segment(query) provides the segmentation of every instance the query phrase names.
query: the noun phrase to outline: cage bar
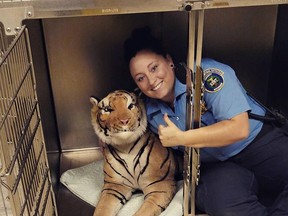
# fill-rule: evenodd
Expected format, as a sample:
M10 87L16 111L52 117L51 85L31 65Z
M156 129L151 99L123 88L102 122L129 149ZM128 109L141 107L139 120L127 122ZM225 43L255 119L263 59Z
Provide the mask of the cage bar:
M0 64L0 111L1 115L0 126L0 145L1 150L0 154L1 162L1 183L8 192L7 197L10 201L13 215L32 215L36 216L41 215L57 215L54 193L53 192L42 129L42 127L35 85L36 86L29 41L28 31L24 26L17 34L8 49L3 53Z
M42 131L42 124L39 112L39 103L37 99L33 67L30 50L29 40L25 28L20 28L23 20L31 19L62 18L70 17L136 13L155 12L199 10L255 6L288 4L288 0L212 0L208 1L186 0L156 0L152 1L140 0L127 0L123 1L111 0L101 1L103 0L57 0L53 1L47 0L0 0L0 110L1 114L0 127L0 173L2 186L0 192L4 201L0 207L5 210L6 215L10 215L10 209L12 208L14 215L57 215L54 195L51 188L51 181ZM15 34L17 36L8 47L6 36ZM9 199L12 202L10 207L10 202L5 202ZM192 154L199 155L194 150ZM197 169L192 172L196 173Z

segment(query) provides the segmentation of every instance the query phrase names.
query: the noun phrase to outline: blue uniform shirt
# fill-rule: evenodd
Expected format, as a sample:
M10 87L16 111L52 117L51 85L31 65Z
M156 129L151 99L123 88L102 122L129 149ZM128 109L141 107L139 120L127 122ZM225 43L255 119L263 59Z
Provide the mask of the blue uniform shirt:
M202 126L210 125L220 121L229 119L241 113L248 111L260 115L265 115L265 109L263 108L251 98L249 97L236 76L234 70L227 65L223 64L211 59L202 59L202 63L201 66L203 70L204 82L205 86L204 99L207 110L201 117ZM158 133L158 126L161 124L165 125L163 118L163 114L167 113L169 117L181 130L185 130L186 110L186 86L176 79L175 83L175 87L174 111L165 103L160 100L150 98L146 98L145 101L147 116L150 128L153 132ZM262 128L263 123L253 119L249 119L250 127L250 133L248 138L224 147L205 148L201 148L201 161L223 161L235 155L245 148L256 136Z

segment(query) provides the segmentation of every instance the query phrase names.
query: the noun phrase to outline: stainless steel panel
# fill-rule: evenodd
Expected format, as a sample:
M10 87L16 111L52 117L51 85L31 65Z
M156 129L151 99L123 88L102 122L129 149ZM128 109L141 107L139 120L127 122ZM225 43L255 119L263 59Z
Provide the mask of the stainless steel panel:
M6 34L9 35L15 34L15 29L17 30L21 25L22 21L26 19L31 19L63 17L89 16L94 15L130 14L133 13L162 12L188 10L213 9L221 8L242 7L252 6L288 4L288 0L212 0L208 1L192 0L136 0L121 0L123 1L115 0L37 0L0 0L0 20L4 25Z
M269 78L269 74L271 69L274 42L277 19L277 6L264 6L262 7L253 7L228 9L210 10L205 12L205 18L206 22L205 26L203 55L209 57L215 58L230 65L235 69L238 76L245 88L257 97L261 101L265 103L267 99Z
M277 23L276 30L274 47L273 52L273 59L272 57L273 64L271 68L271 71L269 75L269 93L268 98L269 106L276 108L280 110L288 117L288 99L287 101L288 95L287 83L288 77L288 39L287 41L288 35L288 5L284 5L279 8L277 19Z
M136 13L157 12L174 11L188 9L194 10L203 9L209 9L233 7L255 6L264 5L271 5L288 4L288 0L212 0L208 1L194 0L148 0L120 0L78 0L0 0L0 8L19 8L23 7L26 8L30 7L29 11L27 11L27 18L43 18L75 16L122 14Z
M46 19L43 22L50 73L58 126L62 150L94 147L98 146L98 141L91 126L90 119L90 110L91 106L88 98L92 95L100 98L113 89L118 88L134 89L134 84L125 66L123 56L123 43L130 33L133 28L145 25L149 25L155 30L156 34L160 35L162 27L163 18L161 13L153 13L149 14L121 15L76 18ZM181 19L183 14L177 19Z
M31 48L33 57L35 72L35 77L37 85L37 91L39 103L41 119L43 123L43 130L44 136L47 152L59 152L59 146L58 129L56 124L56 120L54 111L54 107L53 98L50 81L50 77L46 54L45 45L43 36L42 21L40 20L31 20L23 22L29 30L29 35L31 43Z
M164 42L176 61L186 61L187 45L187 14L183 12L168 12L164 13L139 14L67 18L43 20L47 52L58 126L62 150L98 147L98 141L92 129L90 122L90 104L88 98L92 95L102 97L110 91L118 88L133 89L135 86L125 66L123 56L123 43L133 28L145 25L150 25L154 32L163 38ZM211 57L228 64L233 67L245 87L262 101L266 101L274 40L275 28L277 20L277 5L261 7L251 7L210 10L205 12L204 46L203 55L207 57Z

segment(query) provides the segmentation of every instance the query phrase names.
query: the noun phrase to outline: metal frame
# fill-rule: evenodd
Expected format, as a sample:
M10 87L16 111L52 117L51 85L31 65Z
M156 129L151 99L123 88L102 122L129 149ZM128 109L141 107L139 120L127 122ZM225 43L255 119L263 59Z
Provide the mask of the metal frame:
M288 4L288 0L210 0L206 1L192 0L153 0L153 2L145 0L127 0L123 1L113 0L54 0L18 1L0 0L0 21L4 27L1 38L3 38L3 34L17 36L9 49L4 53L6 46L2 40L0 59L0 97L1 119L0 124L1 170L1 182L7 189L11 198L14 214L35 215L57 215L54 195L52 189L45 148L36 94L34 74L27 32L22 27L22 21L26 19L35 19L103 15L141 13L175 11L188 11L190 15L189 46L188 68L195 69L194 100L199 102L194 103L193 113L196 124L189 126L193 128L200 127L200 118L201 72L200 66L201 62L204 10L211 9L239 7L273 5ZM188 156L185 160L186 165L187 179L184 179L184 215L195 215L195 209L194 196L196 184L198 180L199 158L199 149L187 148L185 150ZM39 202L32 199L45 193L44 199ZM199 20L197 30L194 24L196 12ZM14 50L21 51L27 49L23 56L13 52ZM197 45L195 53L195 31L198 32ZM25 93L21 93L22 86L26 88ZM48 208L44 209L45 203L49 204ZM24 41L19 43L20 47L16 44L23 39ZM196 52L196 66L194 62ZM3 97L2 93L7 94ZM38 183L33 182L37 179Z
M41 122L38 102L35 85L35 80L28 33L28 31L24 26L19 32L9 47L4 53L0 62L0 111L1 115L0 124L0 151L1 167L0 171L1 183L7 191L11 206L13 215L46 215L57 215L56 204L52 186Z
M121 14L144 13L187 10L187 11L194 10L200 10L235 7L259 6L268 5L273 5L288 4L288 0L206 0L153 0L153 2L145 0L127 0L123 1L113 0L55 0L54 1L48 0L0 0L0 21L5 25L5 33L8 35L13 35L21 28L23 19L34 19L67 17L86 16L104 15Z
M202 52L203 37L204 25L204 10L199 10L197 11L189 11L189 40L188 53L186 73L186 84L187 88L186 95L186 130L201 128L201 105L203 93L203 88L201 64ZM194 216L196 207L195 204L195 195L196 187L198 183L200 175L200 150L197 148L185 147L184 156L183 199L183 210L184 216L192 215ZM196 29L196 20L198 20L198 24ZM196 52L195 51L195 45L197 41ZM196 62L195 59L195 55L196 53Z

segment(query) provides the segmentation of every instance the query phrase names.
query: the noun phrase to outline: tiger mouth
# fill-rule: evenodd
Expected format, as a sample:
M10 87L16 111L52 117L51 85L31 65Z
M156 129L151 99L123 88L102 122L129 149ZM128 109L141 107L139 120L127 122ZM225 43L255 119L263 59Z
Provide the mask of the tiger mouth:
M111 131L115 133L129 132L133 132L138 128L134 127L131 127L127 128L111 128Z

